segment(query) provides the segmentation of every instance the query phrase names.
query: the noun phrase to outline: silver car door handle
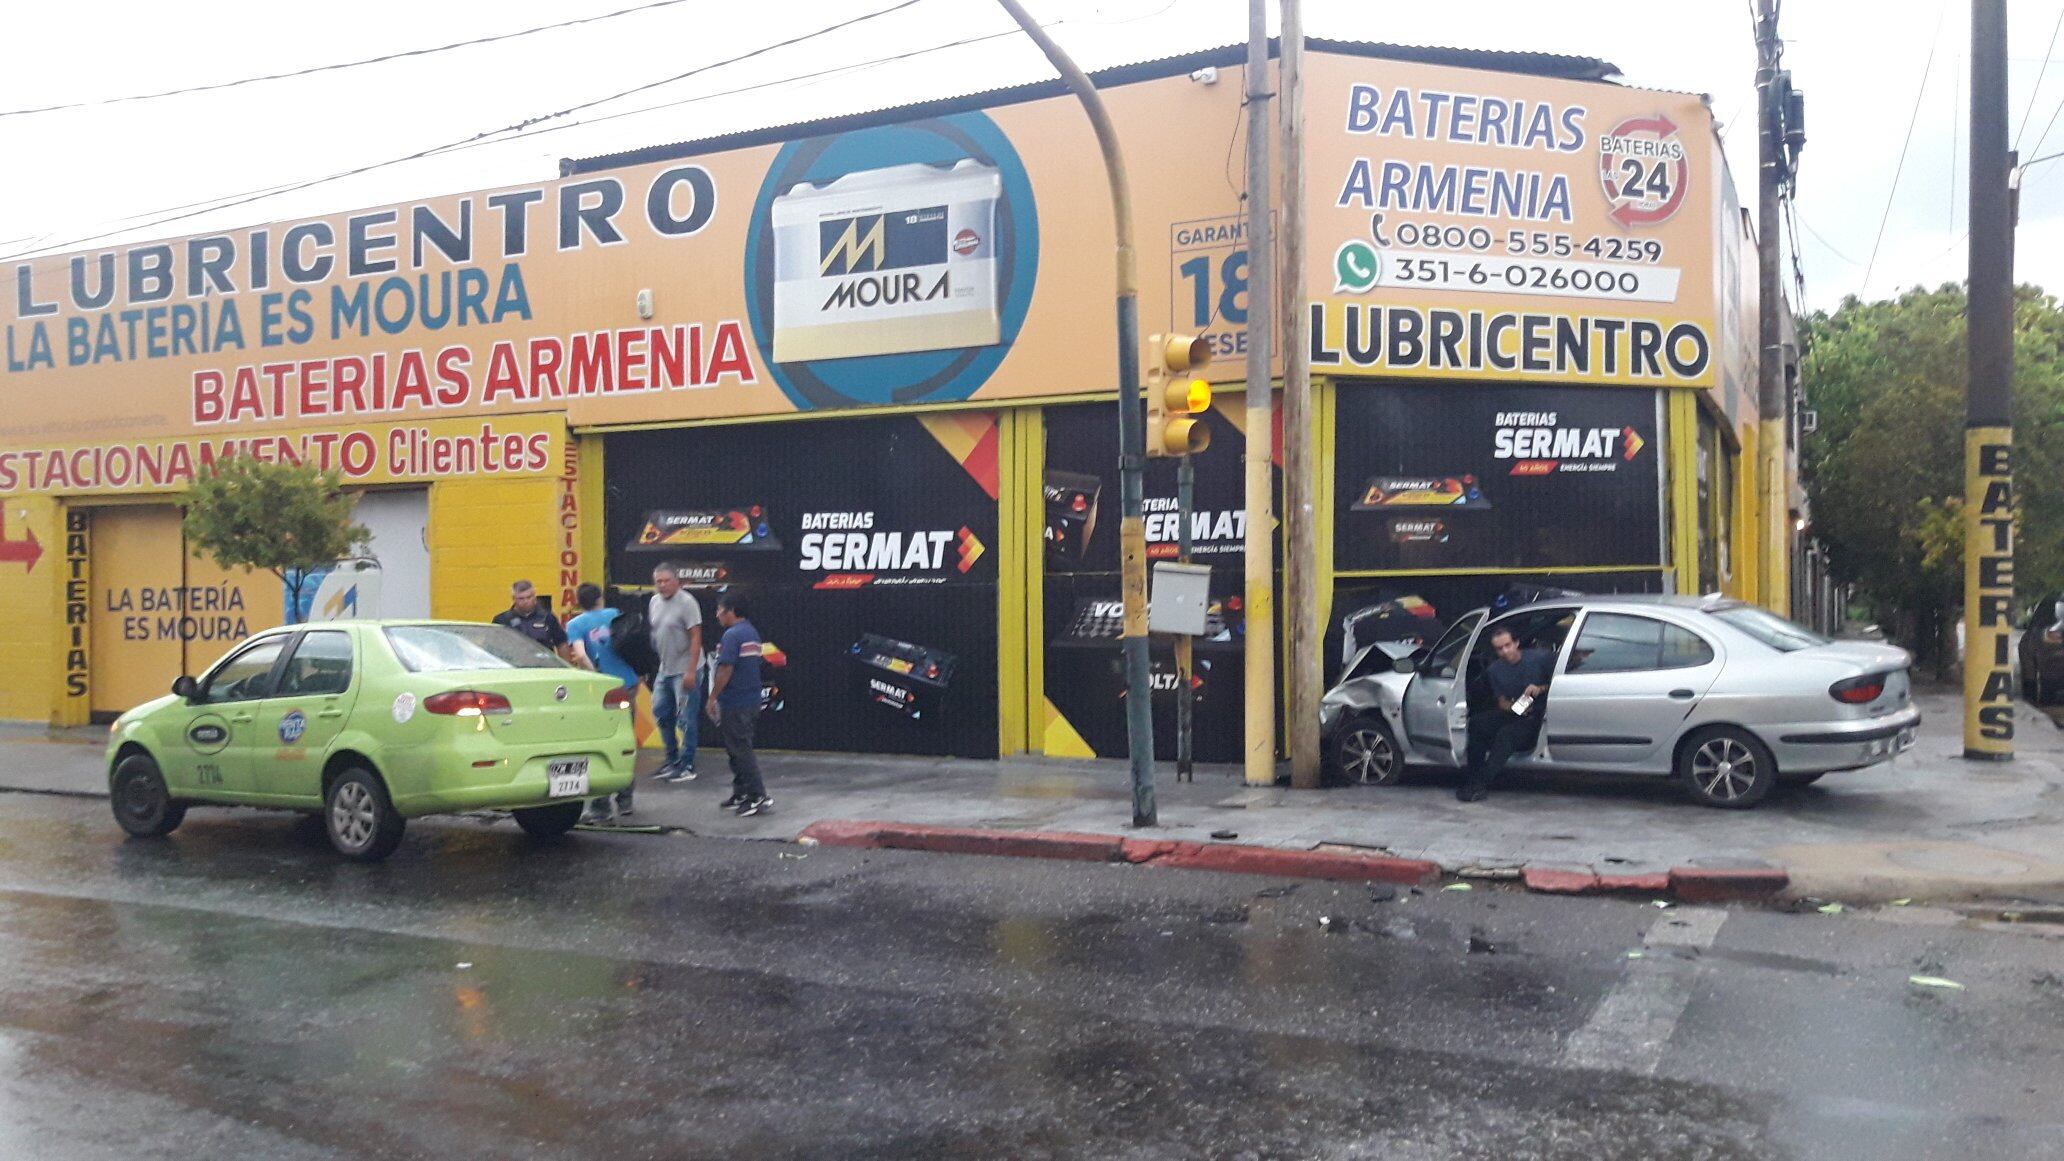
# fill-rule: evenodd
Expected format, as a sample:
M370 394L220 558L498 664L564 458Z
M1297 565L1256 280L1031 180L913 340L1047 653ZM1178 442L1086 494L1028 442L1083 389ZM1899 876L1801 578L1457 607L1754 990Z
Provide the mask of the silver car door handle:
M1439 696L1436 701L1437 706L1443 706L1447 705L1445 696Z
M1677 689L1669 692L1668 696L1673 699L1686 700L1693 698L1695 695L1694 691L1690 689Z

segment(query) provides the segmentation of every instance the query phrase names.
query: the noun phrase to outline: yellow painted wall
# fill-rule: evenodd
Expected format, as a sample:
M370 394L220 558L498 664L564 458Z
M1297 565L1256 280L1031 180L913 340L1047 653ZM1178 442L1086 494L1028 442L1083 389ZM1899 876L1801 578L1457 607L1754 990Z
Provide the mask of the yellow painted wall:
M1742 446L1733 459L1734 477L1733 578L1727 589L1728 596L1756 604L1760 595L1761 557L1758 541L1758 519L1761 505L1757 483L1758 430L1756 424L1744 424L1740 430Z
M558 503L563 485L559 479L549 477L511 480L465 478L441 481L430 488L431 613L437 618L481 621L508 607L511 583L518 579L530 579L544 592L551 592L559 555Z
M1696 594L1699 585L1700 537L1697 474L1697 445L1700 435L1696 394L1690 390L1670 391L1666 398L1669 510L1671 518L1670 541L1675 593Z
M76 724L86 721L86 698L64 696L64 661L70 638L63 614L64 586L68 578L61 505L45 496L17 496L6 499L0 538L10 542L24 542L33 537L41 552L34 562L0 561L0 606L10 610L10 616L0 617L0 649L8 659L4 675L0 675L0 717L22 720L47 720L55 724Z

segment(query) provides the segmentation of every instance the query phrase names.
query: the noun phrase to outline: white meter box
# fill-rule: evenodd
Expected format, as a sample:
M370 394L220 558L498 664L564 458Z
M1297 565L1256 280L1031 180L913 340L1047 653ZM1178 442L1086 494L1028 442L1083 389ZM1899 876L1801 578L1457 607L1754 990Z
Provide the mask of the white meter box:
M1211 568L1206 565L1161 561L1154 564L1152 589L1149 608L1149 627L1152 632L1199 636L1206 634Z
M774 199L771 212L774 237L773 359L783 363L995 345L1001 340L994 222L1002 187L999 169L966 158L948 168L915 163L852 173L822 185L800 183Z

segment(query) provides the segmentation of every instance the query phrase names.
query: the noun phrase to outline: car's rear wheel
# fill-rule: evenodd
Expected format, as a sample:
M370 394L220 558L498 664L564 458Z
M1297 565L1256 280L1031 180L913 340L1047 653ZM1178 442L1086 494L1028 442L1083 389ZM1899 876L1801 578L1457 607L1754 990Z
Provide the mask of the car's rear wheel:
M119 826L133 837L163 837L178 827L185 817L186 805L172 800L156 762L146 754L132 753L118 762L111 779L110 794L112 811Z
M1676 764L1677 774L1691 796L1703 805L1729 809L1748 809L1766 797L1778 780L1777 766L1767 747L1753 735L1737 727L1717 726L1697 731L1681 745Z
M333 781L326 795L324 817L329 840L338 854L355 861L377 862L391 855L401 842L406 821L393 806L382 781L370 770L354 767L345 770Z
M1360 714L1349 719L1335 734L1331 744L1333 768L1344 782L1377 785L1392 785L1399 781L1404 770L1403 756L1390 729L1380 717L1374 714Z
M514 811L516 821L526 834L535 839L553 839L564 835L578 823L584 810L584 803L573 802L525 809Z

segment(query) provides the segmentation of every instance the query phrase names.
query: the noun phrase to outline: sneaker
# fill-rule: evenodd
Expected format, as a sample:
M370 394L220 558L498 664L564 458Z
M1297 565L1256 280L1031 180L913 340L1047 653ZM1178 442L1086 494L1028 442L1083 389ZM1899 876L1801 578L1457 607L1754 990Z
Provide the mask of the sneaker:
M741 817L753 816L765 813L771 809L772 801L770 797L762 796L744 801L736 809L737 815Z
M649 776L655 781L669 781L678 765L678 758L667 760Z
M747 796L735 793L718 804L717 808L721 810L739 808L748 802Z
M673 784L680 784L694 781L698 775L692 766L676 766L667 773L658 776L658 780Z
M615 822L620 813L613 801L605 799L588 807L579 822L585 825L605 825Z

